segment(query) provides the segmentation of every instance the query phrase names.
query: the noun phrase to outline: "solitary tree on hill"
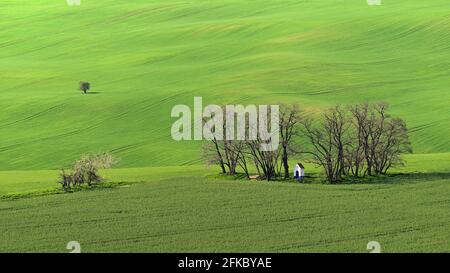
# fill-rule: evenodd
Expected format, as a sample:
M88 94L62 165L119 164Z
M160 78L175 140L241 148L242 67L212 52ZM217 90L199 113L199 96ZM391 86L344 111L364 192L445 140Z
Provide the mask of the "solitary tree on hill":
M90 83L88 82L81 81L79 84L79 90L83 91L85 95L90 89Z

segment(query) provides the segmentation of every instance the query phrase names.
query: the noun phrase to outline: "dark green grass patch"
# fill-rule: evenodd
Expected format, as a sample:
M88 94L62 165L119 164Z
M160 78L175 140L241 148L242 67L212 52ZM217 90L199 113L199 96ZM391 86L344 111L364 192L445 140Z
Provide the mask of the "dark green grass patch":
M391 182L343 185L304 184L187 177L180 176L169 179L133 184L129 186L12 200L0 200L0 231L2 235L0 251L13 251L64 252L68 241L79 241L84 252L141 252L220 251L243 252L365 252L368 241L379 241L384 252L399 251L450 251L450 184L448 176L431 175L425 182L422 177L411 175L405 182L397 183L400 176L387 178Z

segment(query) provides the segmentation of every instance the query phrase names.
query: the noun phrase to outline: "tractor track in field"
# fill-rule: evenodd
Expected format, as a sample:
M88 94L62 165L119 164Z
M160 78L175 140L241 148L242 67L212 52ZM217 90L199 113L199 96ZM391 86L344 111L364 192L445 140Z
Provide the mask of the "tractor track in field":
M41 142L50 140L57 139L74 136L81 133L85 133L94 130L98 128L103 124L109 121L113 120L117 120L122 118L128 115L133 112L139 113L140 112L145 112L155 108L159 106L161 102L165 102L172 101L178 97L181 93L177 93L159 100L155 100L155 98L151 98L143 100L132 105L127 107L127 110L89 125L85 127L73 130L63 133L55 135L32 140L0 147L0 153L25 145L29 145ZM37 118L52 111L59 109L66 104L60 104L47 109L29 116L23 119L1 126L0 127L1 128L22 122ZM148 102L152 102L149 105Z
M367 240L369 243L369 240L378 239L385 236L394 236L414 232L419 232L425 230L430 230L430 228L441 227L446 227L450 225L450 221L445 221L438 224L424 224L414 227L409 227L389 229L385 231L381 232L372 232L362 233L355 235L345 236L344 238L335 240L322 240L314 241L307 243L297 243L287 244L281 247L273 248L274 251L291 251L297 249L312 247L323 246L328 246L332 244L341 243L350 241L361 240ZM361 250L365 250L365 246L361 245Z
M56 42L42 46L28 50L23 51L13 55L8 56L8 58L13 57L17 57L25 55L36 52L41 50L46 49L60 45L68 42L76 40L75 38L66 38L66 39Z
M425 124L419 125L409 128L409 132L412 133L414 133L431 127L436 126L437 126L443 122L441 121L435 121Z
M7 88L2 90L2 92L7 92L12 91L26 87L49 81L59 78L57 77L47 77L49 78L45 78L30 82L18 85L13 87Z
M54 111L56 111L61 110L65 105L66 107L67 103L62 103L50 107L46 109L30 115L24 118L14 121L7 123L0 123L0 129L23 122L30 121L34 119L38 118L46 114L48 114Z

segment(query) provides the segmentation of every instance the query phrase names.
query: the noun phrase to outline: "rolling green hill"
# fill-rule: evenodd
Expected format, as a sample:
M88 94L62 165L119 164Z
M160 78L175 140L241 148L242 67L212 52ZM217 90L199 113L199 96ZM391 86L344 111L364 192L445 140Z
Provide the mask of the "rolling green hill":
M450 141L450 2L446 0L383 0L382 6L368 6L365 0L216 0L174 1L152 0L82 0L81 6L68 6L65 0L0 1L0 252L65 252L67 241L78 240L85 252L183 251L322 252L366 252L367 241L378 240L386 252L449 251ZM303 183L246 181L216 176L216 169L207 169L201 164L199 142L174 142L170 136L171 108L178 104L193 105L193 96L202 96L205 104L272 104L280 102L298 102L306 112L318 112L330 105L383 100L391 104L392 114L406 119L415 154L405 155L407 166L395 168L393 176L364 179L353 184L325 185L318 183L321 172L309 164L306 171L314 178ZM57 169L68 165L83 154L109 151L121 159L117 168L102 172L109 184L99 189L64 194L56 189ZM79 80L92 82L92 92L86 95L77 90Z
M68 6L65 1L36 0L32 1L3 1L0 5L0 84L0 170L55 169L67 164L87 152L110 151L122 158L120 167L136 167L199 164L198 142L175 143L170 137L170 109L177 104L193 105L193 96L203 96L205 103L238 103L249 104L287 102L297 102L309 112L336 103L348 103L366 100L385 100L391 103L393 113L407 119L415 152L420 153L450 152L450 94L449 90L450 34L449 2L445 0L422 1L418 0L384 1L382 6L368 6L364 0L254 1L155 1L83 0L81 6ZM93 86L93 94L83 95L76 89L79 80L89 80Z

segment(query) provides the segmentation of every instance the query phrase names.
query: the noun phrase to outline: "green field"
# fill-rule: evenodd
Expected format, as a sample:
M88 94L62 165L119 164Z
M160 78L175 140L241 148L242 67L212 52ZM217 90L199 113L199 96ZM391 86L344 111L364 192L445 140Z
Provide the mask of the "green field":
M6 199L0 203L2 240L0 251L59 252L69 252L65 248L67 242L75 240L80 242L83 252L181 252L318 252L367 252L366 246L369 241L379 241L384 252L393 252L450 251L450 168L445 168L442 172L405 174L377 180L344 185L304 184L284 182L269 182L220 179L207 176L213 169L201 175L198 168L189 167L188 174L170 178L168 167L165 177L160 175L162 170L149 168L129 170L122 170L122 178L109 173L111 180L128 182L118 187L36 197L25 195L17 199ZM133 183L139 177L146 178L147 182ZM421 161L410 160L413 164Z
M368 6L365 0L262 0L242 1L82 0L81 6L68 6L65 0L35 0L31 1L1 1L0 6L0 228L0 251L65 251L67 241L79 240L84 251L325 251L365 252L367 241L378 240L385 251L450 251L450 21L448 0L384 0L381 6ZM307 112L317 112L333 104L385 100L391 104L392 113L406 120L415 154L406 156L407 166L394 170L395 176L364 181L358 184L320 185L320 170L308 165L308 170L319 178L309 184L252 182L215 177L216 169L201 166L199 142L174 142L170 136L171 108L178 104L193 105L193 96L203 96L204 103L265 104L296 102ZM55 194L58 169L69 165L82 154L109 151L121 159L116 169L104 171L111 187L67 194ZM76 89L80 80L91 81L92 94L84 95Z

